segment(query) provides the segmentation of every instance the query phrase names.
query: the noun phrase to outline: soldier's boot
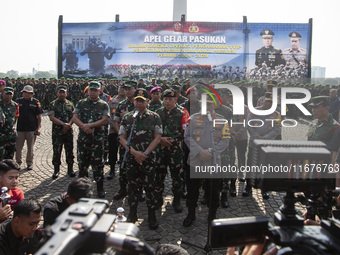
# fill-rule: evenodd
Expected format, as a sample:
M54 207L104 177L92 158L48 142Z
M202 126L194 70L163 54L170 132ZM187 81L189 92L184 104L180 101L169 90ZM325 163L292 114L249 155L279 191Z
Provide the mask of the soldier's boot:
M175 210L176 211L174 212L181 213L183 209L180 202L180 197L179 195L175 195L173 201L173 206Z
M135 223L138 219L137 214L137 207L138 206L137 204L132 206L130 204L130 210L127 218L127 222Z
M215 219L216 219L217 208L214 208L210 209L209 207L208 222L209 222Z
M76 175L76 174L73 170L73 164L68 164L68 173L69 177L75 177Z
M103 185L103 181L97 181L97 194L98 198L105 198L105 193Z
M236 195L236 179L231 179L230 189L229 192L231 197L235 197Z
M60 165L54 165L54 172L52 176L52 179L54 179L58 178L60 169Z
M118 191L114 196L115 201L116 200L119 200L125 197L127 194L126 186L121 186L121 187Z
M228 198L227 196L227 192L222 192L221 199L221 206L224 208L228 208L229 206Z
M194 208L189 207L188 210L188 214L186 218L185 218L183 222L183 226L187 227L191 226L196 219L195 212L195 208L193 207Z
M111 164L113 165L110 165L110 171L107 177L107 179L109 179L110 180L114 178L115 174L115 164Z
M154 230L158 228L158 224L155 212L155 208L148 208L148 216L149 228L153 230Z
M251 195L252 191L252 187L249 183L248 185L248 181L247 180L247 184L242 194L242 196L246 196L246 197L250 195Z

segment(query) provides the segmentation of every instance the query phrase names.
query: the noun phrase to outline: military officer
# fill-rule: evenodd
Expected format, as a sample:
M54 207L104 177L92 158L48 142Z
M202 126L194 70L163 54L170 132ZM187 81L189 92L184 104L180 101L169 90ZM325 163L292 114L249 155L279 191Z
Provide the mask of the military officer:
M205 175L194 176L196 167L204 167L213 166L214 164L221 165L221 160L220 155L228 146L230 138L230 131L227 123L216 125L213 131L213 119L223 119L224 117L214 112L215 105L214 101L207 97L207 115L203 115L200 113L193 114L190 118L189 126L185 129L184 140L190 150L188 162L191 167L190 171L190 175L187 179L187 186L188 192L186 204L188 208L188 214L183 222L183 226L187 227L191 226L194 220L196 219L195 212L199 195L199 190L201 183L201 178L206 178ZM219 188L220 180L216 178L208 181L208 206L210 207L208 220L213 220L216 216L217 209L219 205ZM214 152L216 156L216 162L213 161ZM213 135L214 141L211 140ZM211 189L213 193L209 193ZM214 146L215 151L212 150Z
M146 193L146 201L148 208L148 214L149 228L154 229L158 228L158 224L155 212L157 205L157 199L158 195L155 191L154 183L156 179L157 163L155 148L156 148L160 141L162 133L162 124L159 115L147 109L147 105L149 100L147 91L141 88L136 90L134 94L134 102L135 110L125 114L122 120L119 131L120 141L123 147L129 150L126 162L126 174L128 182L128 202L130 207L130 211L127 220L134 223L138 219L137 214L138 201L140 194L140 190L143 186ZM128 149L127 147L127 138L132 131L131 141ZM133 121L136 127L132 130ZM139 109L139 113L135 112Z
M162 107L163 106L163 102L161 100L161 96L162 88L158 86L156 87L155 87L150 90L151 100L149 103L148 108L150 110L156 112L156 110Z
M78 151L78 157L79 177L88 177L88 168L91 163L92 166L94 179L97 183L97 192L99 198L105 198L105 192L103 186L104 177L103 172L104 165L103 160L104 132L104 126L107 122L109 117L109 109L108 104L99 98L100 89L101 85L97 82L91 82L89 86L89 97L79 101L75 108L73 118L74 123L79 127L79 134L77 143Z
M292 32L289 34L290 40L291 48L288 48L283 51L283 55L286 62L289 62L291 67L296 68L297 68L302 64L304 66L308 64L307 59L307 50L302 48L300 48L301 40L301 34L297 32Z
M56 96L57 94L57 99L51 102L48 108L48 115L53 124L52 127L53 158L52 163L54 167L54 172L51 178L56 179L59 175L60 168L61 162L61 154L63 146L64 146L66 156L66 160L68 167L68 175L71 177L75 177L75 174L73 170L74 157L73 152L73 140L72 119L74 108L74 106L72 102L66 99L67 95L67 88L63 86L58 86Z
M133 110L134 110L134 102L133 104L134 97L134 93L137 87L137 83L134 81L126 81L123 86L124 88L125 95L127 98L119 103L116 109L114 119L114 128L117 133L119 133L120 127L120 123L124 115L129 112ZM127 195L127 191L126 186L127 185L126 174L124 170L120 166L119 173L119 178L120 188L116 194L114 195L114 199L118 200L126 196ZM121 147L119 154L120 154L120 164L125 154L125 150Z
M173 206L176 212L182 212L182 207L180 203L180 198L182 193L183 181L181 175L183 171L183 143L184 133L189 117L189 113L185 108L181 108L176 104L177 100L177 92L171 89L166 89L163 93L164 106L157 110L156 112L161 117L163 129L163 134L160 142L159 155L159 174L160 178L158 183L159 189L159 193L161 196L158 203L163 204L162 196L164 189L164 182L167 172L167 168L169 165L172 181L172 190L174 195Z
M308 140L315 141L321 141L328 144L338 128L339 128L339 123L333 119L332 115L329 112L329 96L318 96L312 98L311 101L310 106L312 106L312 114L315 119L309 127L307 135Z
M0 160L5 159L13 159L15 151L16 137L16 133L15 126L18 116L19 118L19 113L18 104L12 100L14 93L14 89L10 87L6 87L2 95L2 99L0 102L0 108L4 115L4 123L0 129L1 130L0 137ZM1 114L0 117L1 119Z
M263 62L264 63L272 69L275 69L275 67L281 64L285 64L286 63L283 57L281 49L273 46L272 47L274 32L269 29L265 29L260 32L264 46L256 50L256 57L255 64L256 66L261 67Z

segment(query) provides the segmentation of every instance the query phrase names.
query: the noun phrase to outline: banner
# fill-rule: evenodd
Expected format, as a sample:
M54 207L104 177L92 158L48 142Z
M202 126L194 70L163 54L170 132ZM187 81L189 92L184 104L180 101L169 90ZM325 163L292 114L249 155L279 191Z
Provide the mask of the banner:
M161 79L172 79L177 76L181 79L228 80L234 81L241 80L266 80L270 78L287 81L302 81L311 76L308 70L310 66L311 24L235 23L197 22L116 22L114 23L63 23L62 28L62 55L62 76L79 78L84 77L128 78L133 79L143 78L148 79L155 77Z

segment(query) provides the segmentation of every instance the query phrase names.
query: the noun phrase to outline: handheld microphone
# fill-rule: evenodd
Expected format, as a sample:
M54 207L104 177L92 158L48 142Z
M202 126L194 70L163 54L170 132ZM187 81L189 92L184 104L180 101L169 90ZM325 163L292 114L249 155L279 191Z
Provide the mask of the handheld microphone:
M134 119L137 117L140 111L141 110L137 109L136 110L132 117Z

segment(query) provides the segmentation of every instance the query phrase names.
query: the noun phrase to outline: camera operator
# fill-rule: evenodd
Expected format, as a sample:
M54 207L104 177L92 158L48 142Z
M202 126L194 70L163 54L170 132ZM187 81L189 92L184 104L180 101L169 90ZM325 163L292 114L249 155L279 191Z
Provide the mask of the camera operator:
M1 161L0 162L0 188L5 187L9 188L8 189L8 194L12 197L8 200L8 204L4 206L2 205L1 204L0 211L0 222L1 222L9 218L12 214L13 210L20 200L24 198L24 194L22 190L16 186L18 185L19 172L20 166L11 159L5 159Z
M21 255L34 253L38 247L39 236L38 225L40 221L41 217L41 206L36 200L32 199L22 199L17 205L14 210L13 220L8 220L4 222L0 225L0 254L13 255Z
M66 209L72 204L77 203L80 198L90 198L93 193L93 188L92 181L88 178L80 178L74 180L69 184L67 192L61 195L55 197L48 201L44 208L44 213L43 211L44 219L44 228L49 225L52 225L57 217Z

